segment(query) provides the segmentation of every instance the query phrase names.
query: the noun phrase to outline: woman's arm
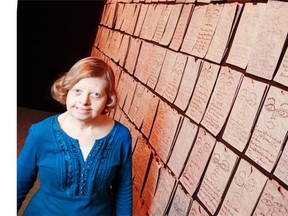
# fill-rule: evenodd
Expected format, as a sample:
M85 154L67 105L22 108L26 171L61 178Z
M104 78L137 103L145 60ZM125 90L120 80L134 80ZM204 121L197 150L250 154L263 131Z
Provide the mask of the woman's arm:
M133 209L132 202L132 148L131 133L127 130L124 135L120 134L123 139L122 147L121 160L121 166L117 173L116 180L114 183L113 187L115 203L115 214L118 216L131 216L132 214L132 207Z
M36 139L34 135L33 125L29 130L29 132L24 145L21 151L17 160L17 210L18 212L26 196L29 192L30 190L33 186L35 181L36 181L38 169L37 165L36 148Z

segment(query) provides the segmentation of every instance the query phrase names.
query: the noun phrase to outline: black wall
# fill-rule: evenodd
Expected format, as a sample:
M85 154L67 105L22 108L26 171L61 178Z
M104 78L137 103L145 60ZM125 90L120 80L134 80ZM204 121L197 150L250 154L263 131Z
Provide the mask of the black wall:
M56 112L63 111L63 107L53 100L50 96L50 88L54 80L62 73L69 70L75 62L84 57L89 56L97 33L97 27L100 21L105 0L83 1L18 1L17 16L17 106L41 110Z

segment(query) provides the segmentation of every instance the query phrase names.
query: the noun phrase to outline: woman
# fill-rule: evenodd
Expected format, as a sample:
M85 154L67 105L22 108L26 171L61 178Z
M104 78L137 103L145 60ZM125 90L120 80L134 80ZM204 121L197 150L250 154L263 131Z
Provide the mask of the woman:
M55 81L51 89L51 95L57 101L66 106L66 112L49 117L38 123L32 125L23 148L19 155L17 163L17 206L18 210L29 191L32 187L38 175L40 184L40 188L33 196L25 210L24 215L47 215L51 216L62 215L68 216L121 215L132 215L132 180L131 135L127 128L120 123L112 119L106 114L115 107L117 99L115 88L115 81L113 71L104 61L93 57L88 57L79 61L65 74Z

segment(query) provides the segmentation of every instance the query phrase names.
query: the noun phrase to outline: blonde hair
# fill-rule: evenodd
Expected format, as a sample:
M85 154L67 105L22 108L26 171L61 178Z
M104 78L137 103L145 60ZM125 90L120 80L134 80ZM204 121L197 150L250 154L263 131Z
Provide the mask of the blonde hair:
M110 66L106 64L103 60L93 57L87 57L80 60L73 65L69 71L65 73L56 80L53 84L51 88L51 95L53 99L66 106L66 102L68 91L72 89L75 84L82 79L92 77L103 78L107 82L107 86L106 91L108 97L105 109L104 108L104 113L106 113L115 107L117 102L117 96L115 86L115 79L113 71Z

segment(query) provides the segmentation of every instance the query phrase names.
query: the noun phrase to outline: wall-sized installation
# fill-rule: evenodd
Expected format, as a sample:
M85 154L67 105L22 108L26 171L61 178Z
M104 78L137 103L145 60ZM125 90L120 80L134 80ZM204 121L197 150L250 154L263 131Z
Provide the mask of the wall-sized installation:
M287 139L288 123L288 55L287 44L288 22L288 3L284 1L246 1L170 0L114 0L106 2L91 55L102 58L114 69L119 97L119 105L109 115L129 128L133 138L133 176L134 216L149 215L153 216L170 215L242 215L288 215L288 143Z

